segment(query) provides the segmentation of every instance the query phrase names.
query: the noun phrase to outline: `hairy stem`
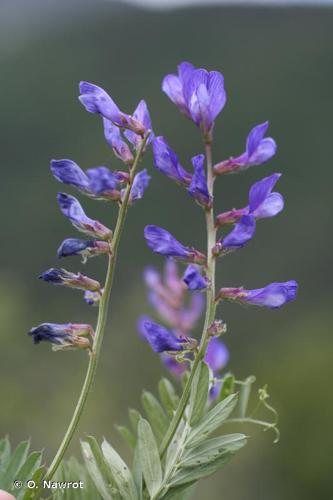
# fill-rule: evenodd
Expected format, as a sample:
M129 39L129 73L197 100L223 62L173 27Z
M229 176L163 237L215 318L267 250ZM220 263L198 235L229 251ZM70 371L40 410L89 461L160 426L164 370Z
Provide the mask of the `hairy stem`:
M215 298L215 271L216 263L215 258L212 253L212 249L216 243L216 230L214 222L214 212L213 207L206 210L207 249L207 275L210 285L207 289L206 296L206 311L204 325L199 350L194 360L189 378L185 386L179 403L176 411L171 421L166 434L161 444L160 451L161 458L164 455L173 437L182 418L191 393L191 387L193 379L200 362L204 358L206 351L209 338L209 327L215 318L216 307ZM213 197L214 176L212 158L212 147L210 141L205 144L207 167L207 183L210 196Z
M55 456L44 477L45 480L50 480L56 471L68 447L77 427L85 407L86 401L95 376L100 355L103 338L108 314L108 310L115 269L117 257L117 252L129 205L131 189L136 170L145 148L150 132L149 130L145 135L136 156L130 172L130 180L126 188L125 194L119 209L117 221L112 240L110 243L110 252L104 290L100 302L96 329L92 349L89 360L86 376L71 420L63 439Z

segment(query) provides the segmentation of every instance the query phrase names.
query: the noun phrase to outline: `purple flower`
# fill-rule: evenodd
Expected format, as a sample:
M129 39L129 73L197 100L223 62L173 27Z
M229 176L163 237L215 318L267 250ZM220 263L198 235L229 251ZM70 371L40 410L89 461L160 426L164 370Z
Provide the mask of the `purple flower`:
M151 119L147 105L145 101L141 100L138 105L134 112L133 116L137 121L141 123L146 131L150 130L152 131L152 125ZM137 152L140 147L142 142L142 138L138 135L130 130L127 130L123 133L128 140L134 147ZM153 140L154 134L151 132L147 140L146 146L148 146L151 142Z
M213 254L217 256L222 253L226 253L243 247L247 242L251 240L254 235L256 227L255 219L253 215L244 215L240 220L235 226L233 230L226 236L218 241L213 250Z
M179 161L178 157L174 151L172 150L163 137L159 136L154 139L152 143L154 162L155 167L161 172L173 180L177 182L186 186L190 184L192 177L181 165Z
M270 123L267 121L253 128L247 137L246 150L243 154L235 158L231 157L230 159L223 161L214 166L214 170L215 174L219 174L229 172L236 172L245 170L250 167L255 165L259 165L269 160L275 155L277 147L275 141L271 137L265 138L264 137Z
M249 192L249 206L241 209L235 209L218 215L216 219L216 226L238 222L243 215L248 214L252 215L257 219L272 217L278 214L284 208L284 201L283 197L280 193L274 192L272 194L272 190L278 180L282 176L278 172L253 184Z
M206 260L205 256L193 248L186 247L173 237L169 232L164 229L154 225L147 225L144 230L144 236L148 245L151 250L164 256L177 258L184 261L197 263L203 265Z
M122 160L126 165L132 165L134 159L131 151L127 143L123 139L119 127L115 125L107 118L103 118L104 134L105 138L108 143L112 148L115 156ZM135 133L134 136L138 137Z
M99 291L101 287L99 282L88 277L80 273L75 274L63 269L50 268L39 276L38 278L56 285L62 285L83 290Z
M214 373L224 368L229 360L229 352L227 348L223 342L217 338L213 338L209 342L206 353L205 357L205 361Z
M71 185L75 187L84 192L90 192L90 184L89 180L87 176L79 166L73 161L68 159L63 159L57 160L53 159L55 160L51 160L50 167L52 173L57 180L63 183Z
M272 194L272 190L281 176L278 172L259 181L252 186L249 193L249 213L253 215L257 219L272 217L281 212L284 206L284 201L283 197L280 193L274 192Z
M192 162L194 169L194 173L190 185L188 189L189 194L201 205L206 208L210 208L212 203L211 197L210 197L207 185L204 166L204 155L198 155L192 158Z
M112 235L112 231L99 222L91 219L87 217L80 204L78 200L74 197L65 193L58 193L57 197L60 209L65 216L68 217L71 222L78 230L83 232L91 236L102 239L110 239Z
M88 112L100 114L103 117L109 120L119 127L128 129L143 136L145 132L145 126L139 121L133 117L122 112L105 90L96 85L84 81L80 83L79 87L81 95L78 98Z
M55 178L62 183L71 185L77 188L84 193L95 198L104 198L118 201L120 197L120 193L117 189L117 184L123 181L121 173L116 173L112 172L107 168L102 166L89 169L85 173L76 163L71 160L62 159L64 160L51 160L51 170Z
M110 247L108 243L104 241L92 240L85 240L73 238L68 238L63 241L58 249L57 254L58 258L59 258L77 255L81 255L85 263L88 257L92 257L101 254L110 253Z
M35 344L38 344L42 341L47 341L59 346L68 347L73 347L90 348L90 343L88 339L83 337L88 335L92 336L94 333L92 327L86 324L70 324L72 323L62 324L44 323L31 329L28 333L32 337Z
M131 190L130 195L130 202L133 203L143 197L144 193L148 186L151 178L148 174L146 169L144 169L135 175L135 176ZM122 200L125 194L125 190L122 190L121 194Z
M209 72L204 69L197 69L191 64L187 62L183 62L178 67L178 75L169 74L164 79L162 85L162 89L168 96L186 116L192 119L196 125L202 128L205 133L210 132L214 124L216 118L223 108L226 102L226 95L224 87L224 79L222 74L216 71Z
M295 299L297 294L298 286L297 282L293 280L281 283L272 283L263 288L251 290L247 290L243 288L222 288L218 295L218 299L234 300L246 304L261 306L269 308L278 308L286 303Z
M183 276L183 280L186 284L189 289L193 291L195 290L199 290L206 289L207 287L207 278L201 275L200 270L197 265L190 264L186 269L184 274Z
M120 179L118 174L110 171L107 167L101 166L88 169L86 172L89 179L89 185L91 193L96 197L106 198L112 200L119 201L120 197L120 193L117 189L117 185Z
M143 322L142 326L145 338L149 343L155 352L176 351L183 351L183 343L181 339L176 337L173 332L158 324L147 320Z

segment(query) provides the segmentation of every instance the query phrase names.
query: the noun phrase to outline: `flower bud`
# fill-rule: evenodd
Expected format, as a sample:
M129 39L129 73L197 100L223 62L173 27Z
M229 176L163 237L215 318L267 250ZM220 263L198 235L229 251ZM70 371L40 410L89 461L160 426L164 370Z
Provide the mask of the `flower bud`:
M82 348L91 348L90 341L85 337L89 335L91 338L94 334L93 328L87 324L73 324L71 323L63 324L43 323L38 326L31 329L28 333L28 335L32 336L34 344L38 344L43 341L49 342L61 348L75 347Z
M99 282L88 277L80 273L75 274L63 269L50 268L50 269L41 274L38 278L56 285L61 285L66 286L72 288L83 290L98 291L102 288Z

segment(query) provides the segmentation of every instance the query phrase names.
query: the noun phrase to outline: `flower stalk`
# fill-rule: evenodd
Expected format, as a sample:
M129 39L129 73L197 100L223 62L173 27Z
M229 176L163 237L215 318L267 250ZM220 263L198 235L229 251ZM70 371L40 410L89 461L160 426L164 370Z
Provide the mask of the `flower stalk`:
M110 251L108 261L108 267L105 280L104 290L99 305L97 324L92 349L89 355L89 361L85 379L71 420L66 432L55 456L44 477L45 480L50 480L54 475L61 462L75 432L85 407L88 395L93 383L96 373L106 326L110 299L117 257L118 248L126 218L127 212L130 202L131 191L136 170L145 150L146 145L151 132L149 129L145 134L136 155L130 171L130 178L122 201L120 205L115 229L111 241L109 241Z
M207 250L207 277L210 283L206 291L206 308L204 324L200 343L198 351L193 362L191 372L183 391L179 404L171 422L167 432L160 446L160 456L163 457L173 437L182 418L190 396L192 383L200 361L204 359L209 339L209 328L215 318L216 307L215 294L215 277L216 259L212 252L216 242L216 229L214 221L214 210L212 205L206 211ZM214 178L212 155L212 140L206 140L205 144L207 167L207 184L209 195L213 200Z

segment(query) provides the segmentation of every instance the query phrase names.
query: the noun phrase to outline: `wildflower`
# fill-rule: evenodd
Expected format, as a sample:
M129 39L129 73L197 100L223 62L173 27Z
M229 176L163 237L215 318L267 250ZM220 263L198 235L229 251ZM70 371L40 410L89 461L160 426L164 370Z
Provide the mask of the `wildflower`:
M169 146L166 141L163 137L160 136L155 138L152 142L153 156L154 160L154 164L157 169L168 177L180 184L187 186L191 183L192 176L182 167L176 154Z
M82 192L94 198L105 198L105 199L118 201L120 198L120 193L117 188L118 182L123 182L122 175L115 172L111 172L107 167L100 167L90 168L85 172L72 160L63 159L61 160L51 160L51 170L55 178L59 181L65 184L71 185L78 189Z
M216 225L228 224L238 222L240 218L244 215L250 214L254 216L256 220L264 218L272 217L281 212L284 206L284 200L282 195L276 192L272 192L272 190L281 176L279 173L275 173L253 184L249 192L249 204L247 207L240 209L235 209L218 215L216 219Z
M151 250L167 257L173 257L183 261L197 263L202 265L205 264L206 260L205 256L194 248L185 247L167 231L155 225L147 225L144 230L144 234L147 244Z
M63 347L71 347L90 348L90 343L86 336L93 336L94 334L92 327L86 324L76 324L68 323L64 324L44 323L31 329L28 333L32 337L35 344L38 344L42 341L47 341Z
M184 275L183 276L183 280L186 284L189 289L193 291L196 290L202 290L206 288L207 288L207 284L208 282L206 277L201 275L199 268L195 265L191 264L186 268Z
M85 263L88 257L93 257L102 254L110 253L110 247L108 243L104 241L92 240L85 240L73 238L68 238L63 241L57 251L58 258L66 257L70 256L81 255Z
M119 127L115 125L107 118L103 118L104 135L107 142L111 146L116 157L122 160L126 165L132 165L134 158L129 146L123 139Z
M80 92L79 100L88 112L92 113L96 113L109 120L119 127L128 129L143 136L145 132L145 128L143 124L132 116L122 112L105 90L96 85L82 81L79 86Z
M176 105L182 113L192 120L198 127L202 128L205 133L209 133L212 129L216 118L223 108L226 102L226 95L224 87L224 78L222 74L216 71L209 72L204 69L197 69L191 64L187 62L183 62L178 67L178 75L169 74L164 79L162 85L162 89Z
M224 237L217 242L212 251L215 256L227 253L243 247L247 242L251 240L254 235L256 227L255 217L252 215L244 215L229 234Z
M50 268L39 276L39 278L47 282L57 285L61 285L82 290L98 291L102 288L99 282L88 277L80 273L75 274L67 271L63 269Z
M141 100L138 105L133 114L133 118L135 119L143 125L145 131L151 131L146 143L146 148L150 144L153 139L154 135L152 131L152 124L151 119L147 105L145 101ZM139 151L142 141L142 137L131 130L127 129L129 130L125 130L124 134L127 139L133 146L136 151Z
M58 193L57 197L60 208L63 214L68 217L71 222L78 230L83 232L91 236L105 240L110 239L112 235L112 231L105 226L99 222L91 219L87 217L82 208L78 200L74 197L65 193Z
M212 204L212 200L209 194L205 173L204 166L204 155L198 155L192 158L192 162L194 169L194 173L190 185L188 189L189 194L201 205L206 208L210 208Z
M155 352L176 351L183 351L182 343L179 338L174 335L171 331L160 325L151 321L145 320L142 325L146 340L147 340Z
M146 320L142 325L145 335L146 340L148 341L152 348L156 352L164 352L181 351L196 348L197 343L194 339L187 337L178 337L170 330L154 322Z
M293 280L281 283L272 283L262 288L251 290L247 290L242 287L238 288L222 288L218 295L218 300L233 300L241 303L242 304L247 304L261 306L269 308L278 308L286 303L295 299L297 294L298 286L297 282Z
M148 186L151 178L148 174L146 168L135 175L133 183L130 194L130 203L133 203L143 197L144 193ZM125 190L122 190L121 195L122 200L125 194Z
M269 160L275 155L277 147L274 139L269 137L265 138L264 136L270 123L267 121L259 125L258 125L251 130L247 138L246 147L246 151L240 156L235 158L231 157L230 159L223 161L214 166L214 171L216 175L229 172L233 173L245 170L252 166L261 164Z

